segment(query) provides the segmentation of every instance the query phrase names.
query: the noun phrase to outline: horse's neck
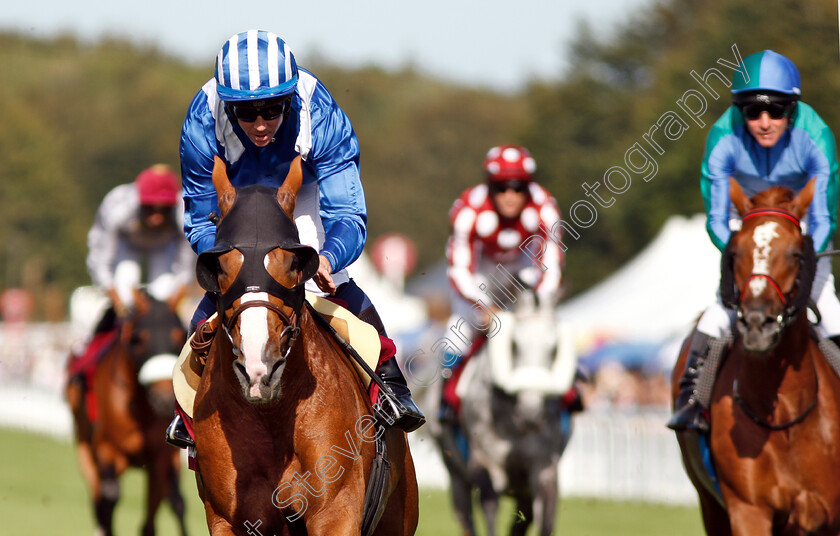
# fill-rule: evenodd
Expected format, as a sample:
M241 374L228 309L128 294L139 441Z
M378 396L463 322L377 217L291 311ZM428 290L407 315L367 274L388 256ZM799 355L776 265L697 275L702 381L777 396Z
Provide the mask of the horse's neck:
M756 409L763 408L764 412L784 411L786 405L789 410L796 412L800 406L808 405L815 395L817 387L817 373L814 360L817 348L811 339L807 320L803 314L799 319L785 329L777 346L766 354L753 354L742 352L737 377L739 395L749 404Z
M319 321L314 318L308 309L303 308L300 315L300 335L289 358L289 365L305 367L308 375L316 380L317 388L334 390L336 380L343 379L354 387L358 386L360 390L364 389L356 369L347 355L333 336Z

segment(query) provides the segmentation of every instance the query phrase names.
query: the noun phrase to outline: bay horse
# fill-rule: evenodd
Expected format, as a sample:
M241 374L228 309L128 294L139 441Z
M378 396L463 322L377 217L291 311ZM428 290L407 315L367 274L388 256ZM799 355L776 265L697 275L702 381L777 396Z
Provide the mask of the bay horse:
M467 443L467 449L459 448L453 438L438 438L444 461L450 476L453 506L464 535L476 535L473 517L473 490L478 490L480 503L490 536L494 536L499 497L506 495L513 497L518 515L512 520L510 535L523 536L533 522L537 534L544 536L552 533L559 499L558 465L572 433L571 416L563 407L560 399L572 386L578 361L569 334L561 332L552 304L539 304L532 290L520 293L513 310L497 312L498 331L491 333L483 349L467 362L457 387L462 405L459 422ZM441 433L452 433L445 426Z
M176 516L181 535L185 536L184 503L178 486L180 466L179 450L166 444L163 438L175 403L171 374L178 353L186 339L186 331L175 311L175 304L156 300L143 290L136 290L134 310L130 317L117 323L114 341L104 352L94 371L92 386L95 405L88 406L78 386L71 383L67 388L67 397L73 413L79 459L83 475L91 493L98 535L112 535L113 512L119 497L119 476L129 467L143 468L147 477L145 517L141 532L143 536L155 535L154 518L161 501L166 497Z
M840 380L820 350L805 313L814 274L815 257L810 236L803 235L799 220L805 215L813 196L814 179L795 196L788 188L774 187L748 198L734 179L730 179L730 199L743 220L741 230L733 234L722 259L721 298L738 312L733 344L720 366L709 409L711 429L707 438L691 430L677 433L687 472L698 491L706 532L717 536L840 535L840 454ZM696 455L698 440L707 441L720 494L706 477ZM672 376L672 398L676 400L690 342L684 346Z
M224 164L217 156L212 176L220 210L215 247L200 255L196 273L201 286L217 296L221 328L215 329L195 396L193 420L197 467L196 480L212 536L253 534L254 529L265 535L414 535L418 518L418 494L413 464L405 432L395 427L384 429L375 423L367 391L352 362L304 302L303 285L318 269L318 253L299 242L293 211L302 180L301 159L297 156L279 190L260 185L233 188ZM376 442L385 444L390 471L382 482L368 483L377 454ZM379 508L365 509L366 497L380 498Z

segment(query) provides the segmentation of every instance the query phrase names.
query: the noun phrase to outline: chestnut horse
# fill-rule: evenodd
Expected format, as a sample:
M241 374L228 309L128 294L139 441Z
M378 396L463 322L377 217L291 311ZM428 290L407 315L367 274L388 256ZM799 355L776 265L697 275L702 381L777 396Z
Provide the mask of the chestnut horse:
M810 237L803 235L799 222L807 210L815 191L813 179L795 196L787 188L773 187L748 199L737 183L730 178L730 198L742 218L742 229L733 235L723 257L721 298L737 310L735 341L721 365L713 391L710 412L711 432L707 438L720 491L718 497L691 453L699 438L694 430L677 433L687 471L698 492L707 533L717 536L840 535L840 456L836 453L840 440L840 380L819 348L805 312L814 274L815 257ZM676 399L689 345L685 344L672 377L672 397Z
M194 422L198 490L205 506L208 526L212 536L261 533L268 535L413 535L418 520L418 495L413 464L405 432L397 428L384 429L375 423L366 389L353 364L304 302L303 285L317 270L318 256L314 249L300 244L292 213L303 176L298 156L279 190L257 185L236 189L230 184L223 162L217 157L212 175L221 210L214 248L201 254L196 270L200 284L217 295L221 328L215 331L195 397ZM376 440L386 445L390 475L376 487L367 481L377 455ZM383 508L373 508L373 519L363 523L367 495L380 497Z
M129 466L143 468L147 476L146 513L141 535L148 536L155 535L154 516L163 498L167 498L176 515L182 536L186 534L184 519L184 502L178 486L180 463L179 451L164 442L165 430L170 420L175 399L172 385L171 372L186 337L186 331L174 309L174 305L156 300L143 291L136 291L135 296L135 309L130 318L118 324L115 342L104 354L98 364L93 378L96 418L92 421L86 410L86 404L77 383L68 385L67 394L74 417L80 464L93 499L98 534L111 535L114 508L119 497L119 477Z

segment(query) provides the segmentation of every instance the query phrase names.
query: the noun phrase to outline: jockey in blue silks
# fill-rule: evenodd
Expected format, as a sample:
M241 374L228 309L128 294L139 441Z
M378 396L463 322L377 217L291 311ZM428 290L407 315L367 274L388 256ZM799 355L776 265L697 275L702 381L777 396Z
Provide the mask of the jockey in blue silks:
M250 30L231 36L218 53L215 74L198 92L190 104L183 126L180 145L185 215L185 233L197 254L213 247L216 227L207 216L219 210L211 177L215 155L224 160L232 185L239 187L257 183L278 188L284 181L292 161L299 153L302 158L303 182L297 197L295 220L302 242L319 251L320 268L307 285L307 291L343 300L352 312L385 335L384 325L369 298L348 276L346 268L360 256L366 239L366 207L359 169L359 145L351 123L324 86L313 74L297 66L294 56L284 41L272 32ZM395 359L390 359L379 365L376 372L390 388L405 410L395 417L395 425L411 432L424 423L424 417L413 401L405 379ZM193 327L215 312L216 303L205 295L193 318ZM181 438L187 435L178 433L179 423L169 429Z
M817 253L830 249L835 228L838 197L838 167L835 139L830 129L810 106L800 101L800 75L792 60L770 50L766 50L744 58L744 74L739 70L733 74L732 96L733 104L716 122L708 135L705 154L702 164L701 187L707 215L707 229L714 244L723 251L732 231L740 228L740 219L729 199L729 177L734 178L749 197L772 186L784 186L798 193L812 178L816 178L814 196L803 222L803 230L811 236ZM716 366L704 367L713 341L729 336L734 312L724 307L719 293L715 303L705 311L700 320L689 353L673 415L667 426L675 430L693 429L705 433L710 429L703 406L709 402L698 400L697 386L715 380ZM822 319L818 327L820 335L838 343L840 332L840 303L837 299L829 255L818 260L811 296L818 308Z

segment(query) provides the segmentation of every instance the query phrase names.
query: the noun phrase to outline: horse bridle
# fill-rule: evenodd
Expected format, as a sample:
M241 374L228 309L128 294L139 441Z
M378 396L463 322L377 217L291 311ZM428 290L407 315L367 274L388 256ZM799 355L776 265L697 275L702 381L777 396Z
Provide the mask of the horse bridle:
M757 278L764 278L779 296L784 307L783 311L777 316L776 321L779 330L783 329L808 307L814 277L816 270L816 258L812 236L802 235L802 253L800 257L800 265L795 286L797 295L786 297L777 281L768 274L752 273L746 279L740 291L736 291L734 280L734 267L733 234L723 253L721 273L721 297L725 306L736 310L739 319L743 318L742 300L749 282ZM782 430L802 422L814 408L817 402L817 396L801 414L787 422L776 424L766 422L751 410L739 394L737 377L733 384L733 399L750 420L762 427L775 431ZM774 208L759 208L746 212L741 221L760 216L772 216L785 218L794 223L801 233L801 224L798 218L786 210Z
M795 287L797 293L793 296L786 296L777 281L770 274L756 273L751 273L746 279L741 289L736 289L734 281L734 258L733 243L735 234L733 234L724 250L721 261L721 283L720 292L722 301L725 306L736 311L739 319L743 317L743 310L741 306L747 285L754 279L761 278L767 281L779 297L784 308L776 318L778 328L783 329L808 307L814 276L816 272L816 255L814 249L812 236L808 235L802 235L802 253L800 257L800 264ZM801 234L801 224L799 219L793 214L783 209L773 208L758 208L749 211L742 217L742 221L759 216L772 216L784 218L794 223Z
M252 300L245 302L241 302L233 311L228 319L223 325L229 338L238 317L245 310L254 307L263 307L277 314L283 322L285 326L280 336L281 340L281 352L284 358L287 357L294 345L300 333L299 318L299 311L293 309L292 314L288 316L278 305L266 300Z

